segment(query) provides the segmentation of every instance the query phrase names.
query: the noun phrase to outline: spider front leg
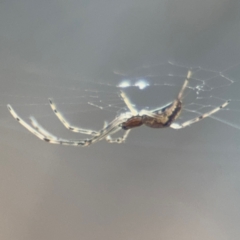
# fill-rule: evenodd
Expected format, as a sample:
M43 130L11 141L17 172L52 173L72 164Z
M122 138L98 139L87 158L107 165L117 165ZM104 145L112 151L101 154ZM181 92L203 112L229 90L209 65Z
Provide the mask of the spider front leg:
M52 134L46 130L39 124L35 118L31 117L31 120L33 127L22 119L11 106L11 105L7 104L8 109L14 118L15 119L24 127L30 132L40 139L48 143L65 145L78 146L87 146L91 144L91 139L87 139L83 140L79 139L65 139L59 138Z
M30 121L35 130L44 136L48 139L53 139L57 140L57 137L52 134L49 132L39 124L35 118L31 116L30 119Z
M58 143L64 145L75 145L88 146L91 144L101 140L105 138L108 141L107 139L109 135L107 134L113 134L118 131L121 130L120 126L117 125L119 124L114 124L114 122L118 122L119 121L114 121L110 124L108 126L107 122L104 123L104 127L99 131L97 136L92 137L91 139L79 140L71 140L64 139L58 138L52 134L50 133L40 125L34 117L30 117L31 123L37 132L43 136L44 136L44 139L41 138L41 139L51 143ZM127 136L124 135L126 139ZM78 141L78 145L77 142L77 141Z
M99 134L98 132L93 130L80 128L75 126L72 126L66 119L61 112L59 112L57 108L55 103L54 103L52 99L49 99L49 102L51 107L53 111L57 117L66 128L74 132L84 134L95 136L97 136Z
M31 117L31 120L32 126L23 120L10 105L7 105L8 109L14 118L24 127L30 132L40 139L48 143L65 145L76 146L80 146L84 147L101 140L105 138L110 134L114 133L120 130L121 130L121 123L125 121L126 119L125 115L114 120L111 123L101 130L100 130L98 135L93 137L89 139L67 139L59 138L46 130L39 124L35 118Z

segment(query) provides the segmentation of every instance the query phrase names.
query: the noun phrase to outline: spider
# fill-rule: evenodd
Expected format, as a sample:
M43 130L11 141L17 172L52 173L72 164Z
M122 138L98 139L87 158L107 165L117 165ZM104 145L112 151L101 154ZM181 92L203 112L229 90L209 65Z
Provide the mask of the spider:
M104 139L110 143L121 143L125 141L131 129L143 125L153 128L164 128L169 127L175 129L179 129L183 128L210 116L228 105L230 100L227 101L220 106L195 118L189 120L183 123L177 123L173 122L181 115L183 94L192 75L192 71L188 71L188 74L176 99L164 106L151 110L143 109L139 111L136 109L124 92L122 90L120 94L129 111L121 114L108 124L105 121L103 128L98 131L76 127L71 125L57 109L55 104L50 98L49 100L52 110L65 127L71 131L83 134L91 135L92 137L88 139L65 139L59 138L53 135L46 130L37 122L35 118L30 117L31 125L30 125L22 119L10 105L8 105L8 109L14 118L29 131L40 139L53 144L57 144L79 146L86 146ZM122 137L112 138L111 135L121 130L126 130Z

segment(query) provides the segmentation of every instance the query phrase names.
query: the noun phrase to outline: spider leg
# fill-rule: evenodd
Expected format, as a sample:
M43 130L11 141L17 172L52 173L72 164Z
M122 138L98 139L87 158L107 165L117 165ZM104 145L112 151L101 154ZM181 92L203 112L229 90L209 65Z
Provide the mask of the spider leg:
M137 110L131 102L129 98L127 96L122 90L120 95L128 108L132 114L134 116L138 115L138 111Z
M112 138L111 135L109 135L106 137L106 141L110 143L123 143L125 141L129 134L131 130L130 128L128 131L127 129L122 137L114 138Z
M74 132L81 133L81 134L85 134L94 136L98 135L98 132L93 130L88 129L84 129L74 126L71 125L66 119L63 115L63 114L59 112L57 108L55 103L54 103L52 99L49 99L49 102L52 109L55 114L64 126L68 129Z
M192 75L192 71L189 70L186 78L179 93L177 98L178 100L182 100L183 94L189 82L189 78L190 79Z
M157 115L158 114L154 113L151 111L144 109L139 112L137 110L131 102L129 98L127 96L122 90L121 92L121 96L128 108L132 114L132 116L134 116L141 115L139 116L146 115L152 117L156 117Z
M82 146L86 146L90 144L89 140L70 140L59 138L58 138L44 129L34 118L33 121L35 123L31 123L37 128L32 127L21 118L10 105L7 105L8 109L14 118L24 127L33 134L40 139L49 143L55 144L70 145L77 146L81 145Z
M56 137L41 126L34 117L31 116L30 119L32 125L35 129L37 131L44 136L48 138L55 138L56 141L57 139L57 137Z
M87 146L93 143L101 140L106 137L110 134L112 134L122 129L121 127L121 123L125 121L128 116L129 115L123 115L118 118L114 120L108 125L106 127L99 131L97 136L94 136L90 139L65 139L59 138L52 134L46 130L39 124L35 118L31 117L31 120L33 127L22 119L10 105L7 105L8 109L14 118L24 127L33 134L40 139L49 143L56 144L68 145L77 146Z
M139 112L139 114L140 116L147 115L147 116L155 118L159 116L158 115L162 113L164 110L165 109L169 107L174 103L172 102L169 103L163 106L152 110L148 110L144 109ZM188 71L187 77L186 78L178 95L177 100L180 101L181 101L183 96L184 90L185 90L192 75L192 71Z
M28 124L20 117L18 115L15 111L11 106L12 105L7 105L8 109L14 118L15 119L24 127L28 130L33 134L42 140L44 140L45 136L41 133L39 132Z
M170 126L171 128L176 129L180 129L190 125L203 119L210 116L215 113L217 112L228 105L231 100L226 101L224 104L223 104L220 106L206 113L205 113L198 117L192 119L180 124L178 123L172 123Z
M102 140L104 138L108 139L106 138L110 135L107 134L113 134L121 129L122 128L117 125L114 125L113 128L107 129L111 125L106 125L106 122L105 125L104 123L105 127L97 133L99 134L90 139L80 140L75 140L59 139L55 136L50 133L46 130L39 124L35 118L31 117L31 122L33 126L34 126L36 130L50 140L50 143L54 143L66 145L71 145L78 146L78 145L87 146L98 141ZM81 143L76 144L78 143L77 142L81 141Z

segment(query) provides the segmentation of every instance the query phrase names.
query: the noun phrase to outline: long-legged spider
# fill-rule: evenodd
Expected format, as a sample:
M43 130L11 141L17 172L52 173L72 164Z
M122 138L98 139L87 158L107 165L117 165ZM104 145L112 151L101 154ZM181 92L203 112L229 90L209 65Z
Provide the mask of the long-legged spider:
M49 100L52 110L65 127L71 131L83 134L91 135L92 137L88 139L64 139L56 137L47 131L32 117L30 118L32 126L23 120L9 104L8 108L13 117L22 125L33 134L39 138L49 143L58 144L78 146L87 146L100 140L105 139L111 143L120 143L124 142L132 128L134 128L143 125L153 128L162 128L169 127L175 129L180 129L199 121L215 113L229 104L230 100L227 101L218 107L197 117L180 124L174 122L180 115L182 108L182 103L184 90L185 90L192 75L192 71L189 71L180 91L176 99L168 104L159 108L151 110L142 109L141 111L137 111L124 92L121 92L121 97L130 111L121 114L108 124L105 123L103 128L98 131L88 129L84 129L71 125L57 109L55 104L50 98ZM112 138L111 135L121 130L126 130L122 137L116 138Z

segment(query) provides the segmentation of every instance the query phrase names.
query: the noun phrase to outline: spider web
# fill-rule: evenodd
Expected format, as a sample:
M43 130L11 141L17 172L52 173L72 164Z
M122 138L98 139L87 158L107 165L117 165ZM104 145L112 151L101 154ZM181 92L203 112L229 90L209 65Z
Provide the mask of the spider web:
M234 128L240 129L240 125L237 117L240 111L239 103L240 99L233 97L238 96L239 82L239 63L220 70L209 69L198 66L186 66L171 62L164 63L144 65L129 71L114 70L110 80L103 79L94 81L87 79L83 79L79 76L66 80L66 76L58 76L48 73L46 78L37 79L35 73L35 80L20 80L13 83L16 87L8 86L4 94L0 94L1 100L1 107L5 108L7 103L10 103L23 118L27 119L29 115L33 115L46 126L51 121L56 122L58 121L51 111L48 101L48 97L53 98L60 111L72 124L86 128L98 129L102 127L104 121L110 121L117 115L127 110L126 106L119 95L120 91L124 91L138 110L145 108L150 110L159 107L163 106L175 99L187 75L188 71L192 71L192 75L187 88L184 94L183 107L183 111L178 121L180 123L200 115L213 109L231 99L231 103L225 108L212 116L211 118ZM54 124L54 128L59 128L60 124Z

